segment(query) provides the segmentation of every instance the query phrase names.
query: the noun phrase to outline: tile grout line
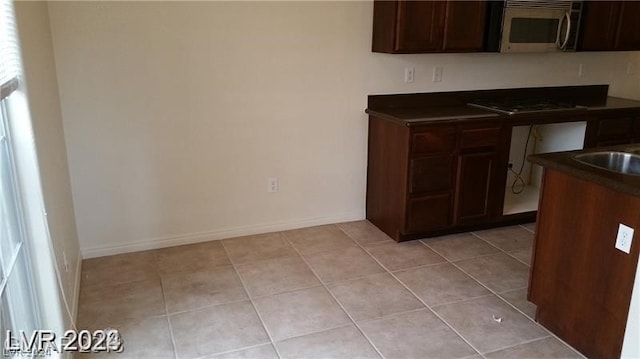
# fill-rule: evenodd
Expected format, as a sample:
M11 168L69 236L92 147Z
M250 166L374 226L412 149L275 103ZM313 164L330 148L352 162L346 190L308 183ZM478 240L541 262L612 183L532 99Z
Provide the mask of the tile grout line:
M502 297L495 291L490 288L481 282L475 277L469 273L465 271L454 262L449 263L458 269L471 278L479 284L486 289L494 296L521 314L528 320L534 323L538 327L542 329L545 332L555 337L555 335L549 331L549 330L538 323L532 318L527 315L521 310L511 303ZM515 346L523 344L526 344L526 341L518 344L514 345ZM501 293L509 291L507 290ZM542 337L536 339L542 339ZM478 352L483 356L482 353ZM516 288L512 290L517 290Z
M549 334L549 336L535 339L531 341L541 340L550 336L555 338L559 340L573 351L581 355L583 355L559 338L553 333L543 326L536 322L534 318L531 318L521 310L511 303L504 298L500 296L498 292L493 291L473 276L465 271L457 265L451 260L450 260L443 255L421 239L419 242L443 257L447 262L453 265L467 275L491 292L495 296L523 315L539 327L544 331ZM460 261L464 260L480 258L498 254L501 252L505 254L530 268L531 266L514 257L508 252L490 242L474 232L466 232L481 240L487 244L497 249L499 252L494 253L475 257L460 259L455 260ZM525 288L529 288L528 287L510 289L499 293L501 293L518 290ZM462 302L483 297L483 296L473 298L469 298L457 302ZM511 346L513 347L531 342L529 341ZM521 226L526 232L535 233ZM457 303L456 301L451 303L439 304L438 306L449 304ZM485 356L478 351L478 353L484 358ZM411 293L415 295L408 287L406 288L411 291ZM404 285L400 280L396 278L398 281ZM393 275L393 272L389 273ZM475 349L477 348L471 346ZM363 248L365 251L367 250ZM445 321L441 318L445 323Z
M323 287L322 281L318 278L319 285L291 289L280 292L252 297L252 298L257 299L303 290ZM346 324L325 329L307 332L277 340L278 342L313 334L320 333L331 330L348 326L352 324ZM378 273L368 274L343 280L326 283L327 287L337 284L345 284L349 282L358 280L368 276L389 275L385 272L380 272ZM368 322L380 319L392 317L403 314L419 311L428 309L424 306L419 308L405 311L388 314L380 317L363 320L360 322ZM294 256L281 256L258 260L255 262L262 262L286 257L293 258L300 258L309 267L310 271L312 267L303 260L304 256L296 252ZM436 265L447 264L446 259L445 261L433 264L416 266L404 269L397 270L395 272ZM485 295L472 298L470 299L476 299L485 296L492 295L490 294L485 294ZM244 263L237 266L249 265L252 263ZM230 351L233 352L238 351L238 348ZM444 304L458 303L457 302L446 303ZM318 251L311 254L319 253ZM350 236L349 240L353 240ZM388 242L395 243L395 242L388 241ZM318 277L315 273L314 276Z
M281 359L283 358L279 351L275 344L272 336L265 322L257 308L253 300L249 294L249 292L245 283L237 269L233 259L229 255L223 240L221 241L221 245L225 253L229 259L236 274L241 283L254 310L270 342L275 351L277 356ZM283 239L285 237L283 233L282 235Z
M483 353L487 355L499 352L505 350L532 343L539 341L545 340L546 339L553 338L553 336L549 335L544 337L543 337L525 341L524 342L513 345L511 345L492 350L485 353Z
M537 325L544 329L544 330L550 332L546 328L542 327L539 323L536 322L534 318L531 318L527 315L524 312L508 301L500 296L497 292L489 288L482 283L476 278L462 269L462 268L456 265L454 261L450 261L450 263L486 288L495 295L502 300L535 323ZM508 252L490 242L474 232L468 232L472 235L497 249L503 253L513 258L513 256L510 256ZM513 290L519 290L517 289L508 289L499 293L504 293ZM527 264L525 264L530 270L531 266ZM522 263L523 262L515 258L518 262ZM526 287L528 290L528 283Z
M527 318L531 320L531 318L522 311L509 302L502 298L498 293L487 286L471 274L464 270L453 261L448 261L449 263L472 279L486 289L492 294L508 304L508 305L512 307L522 314ZM508 289L500 293L502 293L514 290L522 289L522 287L520 288ZM539 325L539 324L534 321L535 325ZM492 255L500 254L502 253L495 253ZM431 247L426 244L426 246ZM476 257L479 258L481 257Z
M427 244L420 240L420 243L444 258L446 262L442 262L438 264L453 262L451 261L458 261L475 259L487 257L492 256L498 254L500 254L500 252L496 252L485 254L481 254L476 256L461 258L453 260L446 258L443 254Z
M475 281L490 292L493 296L498 298L514 309L518 312L523 315L528 319L533 321L537 326L541 327L540 325L530 318L524 312L517 308L512 304L485 285L476 278L462 269L462 268L455 264L455 262L445 258L449 263ZM485 240L473 232L468 232L472 235L493 247L499 250L499 252L487 255L471 258L467 258L470 259L481 258L503 253L506 253L502 249ZM420 241L422 244L435 251L431 246L421 240ZM486 358L485 355L476 349L480 355L484 358ZM471 299L466 299L459 302L467 301ZM515 345L516 346L524 343L520 343ZM543 328L543 330L547 331L546 328ZM459 259L462 260L467 260L465 259Z
M411 270L423 268L435 266L447 263L446 258L434 251L434 253L438 255L443 258L444 261L435 263L423 264L418 265L399 269L391 269L389 268L379 261L375 261L386 271L384 272L393 273L397 273L399 272ZM366 246L361 246L361 247L369 256L374 257L368 250Z
M256 348L267 345L274 347L273 343L259 343L261 344L252 345L235 349L233 349L225 351L194 358L192 359L210 359L220 355L224 355L234 353L238 353L242 351L251 349Z
M584 358L583 355L554 334L539 324L507 300L500 295L505 293L525 289L529 287L508 289L499 293L491 289L479 280L456 265L456 261L486 257L503 253L528 267L532 267L474 232L467 232L499 251L498 252L480 256L453 260L448 259L422 240L418 242L443 257L444 262L417 266L391 271L372 255L367 248L356 240L340 226L336 224L334 225L362 250L370 256L376 263L382 267L383 271L379 273L369 274L334 282L326 283L320 279L318 275L303 255L295 248L286 234L281 231L283 240L288 243L297 256L304 262L319 281L320 285L294 289L256 297L251 297L244 281L238 270L240 266L253 263L236 264L231 258L222 241L221 246L230 262L270 341L245 347L207 355L198 359L211 358L217 355L228 353L238 352L252 348L270 344L278 357L282 358L268 329L253 300L274 295L306 289L323 287L331 296L359 331L382 358L385 358L355 320L337 298L329 289L330 285L354 281L367 276L389 274L426 307L387 315L362 321L363 323L428 309L482 357L485 358L485 354L489 354L549 338L555 338L577 355ZM433 307L443 306L471 300L492 295L498 298L533 322L549 335L489 351L483 354L467 341L463 336L438 314L397 277L394 273L445 264L451 264L488 290L490 294L448 303L439 304ZM169 328L169 332L172 343L174 356L178 358L176 342L170 316L177 314L245 301L245 299L201 307L169 314L166 293L160 272L157 251L154 252L155 273L159 281L164 307L164 314L145 317L137 320L144 320L148 318L155 318L166 317ZM350 326L350 323L335 327L302 334L282 339L281 341ZM309 254L326 252L332 249L321 251L313 252ZM526 232L535 233L520 225ZM387 241L371 242L380 245ZM275 259L280 257L264 259L266 260ZM392 240L391 243L398 244Z
M356 328L372 347L381 358L386 359L382 353L375 345L372 341L366 334L352 316L330 290L313 268L302 255L298 250L291 242L287 237L287 240L295 251L299 254L305 264L309 267L312 272L320 282L324 288L327 293L331 296L334 301L351 321ZM358 247L360 245L348 235L343 229L336 225L334 226L349 239L353 242L355 242Z
M511 292L517 291L524 290L528 289L528 286L524 286L522 287L511 289L506 290L499 292L495 292L499 295L500 295Z
M349 327L353 325L353 323L345 323L347 324L343 324L326 328L325 329L315 330L310 331L285 337L281 339L279 339L273 343L275 347L275 343L279 342L283 342L289 340L299 338L306 336L322 333L337 329Z
M522 224L517 225L524 229L534 234L535 234L535 230L536 229L532 230L526 227ZM531 223L535 223L537 222L533 222Z
M334 248L324 249L308 252L303 254L296 246L293 242L289 235L285 233L290 231L282 231L283 237L295 252L301 257L305 255L314 255L331 251L339 250L344 248ZM339 232L345 235L350 241L355 242L352 238L348 235L336 224L330 224L327 226L335 226ZM318 241L317 239L311 241ZM312 226L307 228L313 228ZM303 229L305 228L300 228Z
M526 263L513 255L509 252L503 249L492 243L478 234L474 232L467 232L469 233L473 236L477 238L502 252L503 253L511 257L530 268L531 266L530 264ZM514 251L522 250L526 248L520 248L515 250ZM532 233L531 231L525 229L527 232ZM533 250L533 245L532 243L531 250Z
M246 301L250 299L247 295L247 298L228 301L215 304L212 304L194 308L190 309L182 310L168 313L167 316L171 316L188 313L194 311L206 310L229 304L234 304Z
M424 311L428 309L427 307L423 306L422 307L414 309L388 314L378 317L361 320L361 323L368 323L379 320L392 318L395 317L415 312ZM419 303L422 304L424 303Z
M433 305L429 306L432 308L436 308L448 305L458 304L475 300L482 298L492 296L493 294L491 293L487 293L489 294L485 294L477 296L467 298L453 301L449 302L440 303Z
M156 270L156 274L160 283L161 291L163 299L164 308L169 330L170 337L172 344L174 355L176 359L178 358L177 347L173 328L169 314L168 309L165 290L163 283L162 278L160 271L158 267L158 256L156 251L153 251Z
M519 262L525 265L530 268L531 266L531 265L518 258L512 254L508 252L505 252L507 255Z
M411 289L406 285L393 273L388 273L406 289L424 305L430 311L443 323L448 327L460 338L476 352L476 353L481 355L480 351L473 345L456 329L448 322L441 316L437 313Z
M268 294L253 296L249 295L250 300L251 299L260 299L272 296L278 295L285 294L297 291L322 287L322 286L321 282L320 284L309 286L305 286L297 288L294 288Z
M560 341L574 352L581 356L584 356L571 346L558 337L552 332L535 321L535 318L531 318L521 310L501 296L498 292L493 291L471 275L455 264L454 261L444 258L450 263L484 287L494 295L520 313L550 335ZM524 264L531 269L531 266L510 255L510 253L497 246L476 233L472 231L470 232L466 232L500 251L489 255L499 254L501 252L513 258L519 262ZM439 254L441 254L422 240L420 240L421 243ZM507 290L499 293L504 293L511 291L519 290L524 288L528 288L528 283L526 287ZM457 261L472 259L489 256L490 255L481 256L456 260ZM535 232L527 229L521 225L517 225L530 233L535 234ZM536 340L540 340L543 338L539 338ZM523 343L515 345L521 345Z
M493 247L506 254L509 255L509 252L501 248L495 244L494 244L480 235L475 232L471 231L473 232L467 232L479 239ZM514 249L516 250L520 250L525 249L524 247L522 248ZM532 249L533 251L533 242L531 247ZM526 231L530 233L532 232ZM527 266L531 266L529 265L527 264Z
M437 313L425 302L414 292L406 285L401 281L397 277L394 273L387 270L377 258L376 258L359 243L353 238L349 237L377 263L383 267L387 272L391 276L406 289L421 303L439 319L443 323L448 327L461 339L475 351L484 358L478 349L474 346L464 337L452 326L446 321ZM348 236L346 232L344 233Z

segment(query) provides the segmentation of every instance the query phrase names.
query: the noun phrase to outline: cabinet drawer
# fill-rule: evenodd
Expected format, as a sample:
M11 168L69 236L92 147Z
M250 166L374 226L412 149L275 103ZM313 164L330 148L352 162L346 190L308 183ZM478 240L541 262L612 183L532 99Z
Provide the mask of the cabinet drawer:
M614 137L628 137L632 130L633 124L632 118L628 117L622 117L624 118L619 118L603 119L599 121L597 135L599 139L604 139Z
M501 127L491 127L489 128L470 128L461 130L460 139L460 148L464 150L470 149L495 147L499 144Z
M456 135L456 131L455 127L433 127L435 128L417 129L413 132L411 142L411 150L412 154L419 154L442 153L450 152L455 149Z
M442 193L444 194L433 195L409 200L408 207L409 216L407 226L408 233L420 232L441 229L450 226L451 222L451 193Z
M422 192L447 190L452 188L454 167L454 157L451 155L444 156L420 158L415 158L410 161L410 169L409 192L413 194Z

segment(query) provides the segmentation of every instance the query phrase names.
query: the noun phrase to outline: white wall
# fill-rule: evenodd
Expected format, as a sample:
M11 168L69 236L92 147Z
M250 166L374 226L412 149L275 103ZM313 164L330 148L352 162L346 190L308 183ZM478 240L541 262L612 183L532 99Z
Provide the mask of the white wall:
M371 53L372 2L50 2L49 7L75 208L82 251L88 257L209 239L363 218L365 201L367 117L364 113L368 94L609 83L613 94L637 97L640 92L640 56L638 52L621 53L388 55ZM442 83L431 83L431 69L435 64L444 66ZM267 177L280 177L280 193L267 193ZM404 66L416 67L414 84L403 84ZM578 63L586 64L586 76L577 77ZM632 62L635 76L626 75L627 63Z
M623 344L621 354L621 358L633 358L637 359L640 358L640 278L640 264L637 268L635 278L632 294ZM638 240L637 233L635 239Z
M29 106L37 150L39 170L49 229L57 259L57 265L61 275L63 290L71 308L75 309L79 289L80 253L71 192L69 173L54 61L51 34L49 23L47 4L43 2L16 2L15 7L28 94ZM48 255L45 248L39 248L39 255ZM68 261L68 267L65 271L64 258ZM69 329L68 317L64 316ZM50 285L56 287L55 282ZM66 310L61 308L62 313Z

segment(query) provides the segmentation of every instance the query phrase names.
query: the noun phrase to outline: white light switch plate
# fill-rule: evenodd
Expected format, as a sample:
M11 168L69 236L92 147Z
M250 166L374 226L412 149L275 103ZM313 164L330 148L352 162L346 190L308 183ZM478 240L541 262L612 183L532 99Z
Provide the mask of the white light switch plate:
M630 253L630 250L634 232L634 229L625 225L620 222L616 240L615 248L620 250L628 254Z

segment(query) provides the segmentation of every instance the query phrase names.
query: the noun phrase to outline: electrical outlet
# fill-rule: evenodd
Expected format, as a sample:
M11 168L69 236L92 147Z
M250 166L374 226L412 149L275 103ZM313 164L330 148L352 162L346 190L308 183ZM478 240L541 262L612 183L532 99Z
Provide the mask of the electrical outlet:
M432 77L433 82L440 82L442 81L443 71L443 67L441 66L434 66L433 69L433 79Z
M586 66L583 64L579 64L578 71L578 76L581 77L585 75L586 70Z
M407 83L413 83L414 81L415 68L413 67L406 67L405 69L405 73L404 82Z
M615 248L620 250L628 254L630 253L630 250L634 232L634 229L625 225L620 222L616 240Z
M279 182L278 178L274 177L270 177L269 179L268 177L268 188L267 188L269 193L275 193L279 191Z
M627 66L627 70L626 71L627 75L633 75L634 73L634 69L633 62L628 62Z

